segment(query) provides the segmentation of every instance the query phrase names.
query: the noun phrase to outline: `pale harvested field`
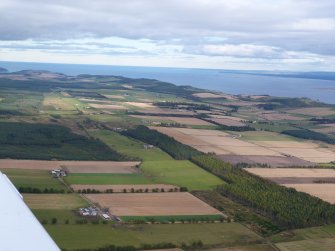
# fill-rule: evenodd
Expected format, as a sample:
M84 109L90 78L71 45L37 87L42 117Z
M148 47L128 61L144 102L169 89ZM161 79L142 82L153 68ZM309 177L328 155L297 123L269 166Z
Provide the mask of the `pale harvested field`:
M231 95L219 94L205 92L203 93L198 93L192 94L193 96L201 98L223 98L232 99L233 97Z
M239 121L234 120L225 118L215 118L210 120L216 123L221 125L232 126L245 126L245 124Z
M0 168L25 169L50 170L61 168L67 169L71 172L76 173L133 173L137 171L134 167L141 162L126 162L104 161L55 161L33 160L24 160L4 159L0 159Z
M152 108L156 107L151 103L137 102L125 102L123 103L129 105L134 106L140 108Z
M78 208L86 205L86 203L82 198L77 195L73 194L23 194L23 197L25 202L31 210L32 209L76 209Z
M224 154L250 155L265 156L283 156L277 152L255 144L234 138L229 134L221 131L215 130L205 130L197 129L177 128L151 127L154 129L169 136L174 138L182 143L192 146L198 150L206 153L210 152L214 152L219 155Z
M213 118L226 119L237 121L238 121L240 122L244 120L242 119L237 117L222 115L216 115L212 114L214 115L208 115Z
M333 115L335 114L335 110L331 109L332 108L321 107L319 108L301 108L297 109L289 110L286 112L297 114L307 115L314 116L324 116Z
M319 177L319 178L326 177L324 178L331 177L335 177L335 170L331 169L325 169L303 168L248 168L244 170L246 170L249 172L262 177L267 178L283 178L287 177L306 178L310 178Z
M43 106L51 106L55 108L56 109L66 110L70 110L74 108L72 105L70 105L65 101L61 98L58 97L46 96L43 101Z
M219 155L219 158L234 165L240 163L257 164L266 164L264 163L271 165L271 167L283 167L302 166L312 166L315 164L295 157L273 156L254 156L250 155L248 156L221 154L223 155Z
M149 193L117 194L90 194L84 195L90 200L98 204L103 207L109 208L111 213L120 216L148 216L181 215L202 215L221 214L221 213L204 202L195 197L189 193L183 192L172 193Z
M87 102L98 103L113 104L113 102L109 100L101 100L97 99L83 98L79 98L80 102L81 101Z
M181 117L163 116L150 116L134 115L130 115L133 117L154 121L165 121L170 120L180 124L191 125L214 125L208 122L197 118L189 117Z
M294 116L290 114L275 112L266 112L262 113L264 112L260 113L257 115L265 120L275 121L286 120L290 120L295 121L304 120L304 118L296 116Z
M125 188L127 192L131 192L131 189L137 190L142 189L144 193L145 189L148 189L151 193L153 189L160 189L158 190L164 189L165 192L167 192L171 189L175 189L175 188L179 189L177 186L164 184L148 184L144 185L71 185L72 188L76 191L86 189L93 189L97 190L101 192L105 192L107 189L111 189L116 193L123 193Z
M258 141L254 142L255 144L266 147L283 148L290 148L309 149L319 148L319 145L318 145L314 143L306 142L290 141L286 141L282 140L284 141Z
M108 104L109 105L103 104L99 104L89 103L90 106L94 108L100 109L115 110L124 110L128 108L125 107L120 105L116 105Z
M241 155L245 155L264 156L282 156L281 154L273 150L258 146L250 146L246 147L242 146L222 146L223 149L231 153L232 154Z
M335 152L332 151L326 148L320 148L322 147L316 148L293 148L295 147L290 148L286 148L282 147L283 148L269 148L272 150L277 151L284 154L297 157L307 161L315 162L320 163L328 163L332 161L335 161Z
M295 188L297 191L304 192L319 198L330 203L334 204L335 202L335 184L317 184L313 183L315 184L285 184L286 188L287 187Z

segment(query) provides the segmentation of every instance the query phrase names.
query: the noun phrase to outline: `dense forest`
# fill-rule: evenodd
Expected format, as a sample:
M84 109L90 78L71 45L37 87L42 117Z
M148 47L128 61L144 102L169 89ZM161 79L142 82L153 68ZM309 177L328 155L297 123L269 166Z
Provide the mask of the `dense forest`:
M295 130L288 130L282 131L282 133L288 135L293 136L299 138L311 140L316 140L324 142L330 144L335 144L335 138L322 133L317 132L306 129L299 129Z
M0 158L6 158L29 159L39 159L48 160L52 159L67 160L129 160L129 158L118 153L112 150L99 140L87 138L83 136L72 133L70 129L62 126L47 124L32 124L28 123L0 122Z
M180 160L185 159L189 159L192 157L200 154L201 153L194 149L193 148L183 144L170 137L155 130L152 130L145 126L139 126L134 129L132 129L122 132L123 135L131 137L156 146L167 152L169 154L174 158Z
M229 164L215 158L209 155L193 156L192 161L206 170L222 178L227 183L217 187L217 191L221 194L241 203L253 209L262 214L272 218L277 223L283 227L290 228L295 228L313 226L335 222L335 206L321 200L317 198L301 192L298 192L294 189L287 188L253 175L242 169L233 167Z

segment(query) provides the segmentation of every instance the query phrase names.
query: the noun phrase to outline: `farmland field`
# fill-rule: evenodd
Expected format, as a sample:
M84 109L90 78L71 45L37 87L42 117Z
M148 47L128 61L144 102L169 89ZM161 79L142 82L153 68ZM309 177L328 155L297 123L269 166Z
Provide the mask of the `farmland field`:
M34 209L65 209L63 210L70 209L77 209L86 205L87 205L87 202L79 196L78 195L70 194L23 194L23 196L24 200L29 207L29 208Z
M148 225L126 226L118 228L113 228L108 225L47 225L46 229L60 246L62 248L70 249L87 248L95 248L104 246L111 243L118 246L132 245L138 247L142 244L151 244L167 242L178 244L184 243L188 244L194 241L201 240L205 245L212 246L232 246L238 243L249 243L261 241L262 238L244 226L238 223L212 224L205 223L203 224L192 224Z
M111 213L120 216L148 216L171 215L204 215L221 214L220 212L188 193L181 192L177 193L163 193L123 194L87 194L86 197L104 207L110 208Z
M131 173L136 172L135 166L141 162L125 162L103 161L56 161L34 160L26 160L4 159L0 159L0 168L13 169L38 170L51 170L56 169L63 168L72 173Z
M182 186L186 187L190 190L206 190L211 189L218 185L224 183L219 178L202 169L189 161L185 160L173 160L171 161L148 161L143 163L140 168L144 174L152 178L156 183L161 184L170 184L178 186Z
M114 185L135 184L154 184L155 182L149 177L139 174L110 174L104 173L106 174L99 174L75 173L65 177L66 182L72 185L78 184L97 185Z
M60 181L52 177L49 171L43 170L32 170L10 169L0 169L1 171L2 172L6 174L17 188L21 188L19 187L25 188L29 187L33 188L37 188L41 190L48 189L62 190L65 191L67 190L65 186L59 182Z

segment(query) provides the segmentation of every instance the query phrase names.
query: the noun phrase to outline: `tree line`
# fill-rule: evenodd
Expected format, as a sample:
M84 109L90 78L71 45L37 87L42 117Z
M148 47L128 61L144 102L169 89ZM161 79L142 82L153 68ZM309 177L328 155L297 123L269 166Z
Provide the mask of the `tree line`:
M249 207L264 215L268 216L280 225L286 228L294 228L314 226L335 222L335 206L328 203L320 199L301 192L298 192L294 189L284 187L249 173L243 169L234 167L228 163L209 155L193 156L192 161L199 166L223 179L226 183L217 187L217 192Z

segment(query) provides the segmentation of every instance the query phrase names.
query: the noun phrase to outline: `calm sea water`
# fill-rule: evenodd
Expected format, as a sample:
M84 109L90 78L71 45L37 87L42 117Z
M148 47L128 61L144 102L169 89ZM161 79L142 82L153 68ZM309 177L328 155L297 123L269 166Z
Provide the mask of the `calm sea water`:
M306 97L328 103L335 104L335 81L310 79L294 78L283 77L254 75L225 72L221 70L203 69L159 68L161 67L139 67L117 66L89 65L61 64L33 63L5 62L0 62L0 67L6 68L10 71L16 71L29 69L40 70L46 70L63 73L68 75L89 74L112 75L116 75L134 78L150 78L165 81L179 85L190 85L196 87L212 90L217 90L232 94L265 94L283 97Z

